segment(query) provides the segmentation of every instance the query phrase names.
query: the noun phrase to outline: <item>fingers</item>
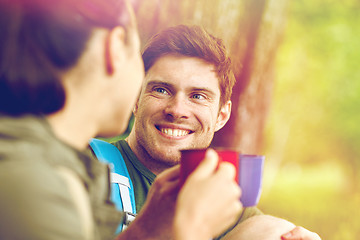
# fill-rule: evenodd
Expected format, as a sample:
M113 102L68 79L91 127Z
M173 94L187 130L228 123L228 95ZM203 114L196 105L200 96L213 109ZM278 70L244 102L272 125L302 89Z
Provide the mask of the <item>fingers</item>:
M241 190L238 185L234 180L236 174L236 170L232 163L226 162L220 162L219 164L219 159L218 155L214 149L208 149L205 154L205 158L190 176L191 178L202 179L209 178L211 175L216 181L225 183L224 181L228 182L229 187L231 187L236 197L240 198L241 194ZM233 184L229 184L229 180L233 181Z
M216 174L226 176L228 180L229 179L234 179L236 174L236 170L233 164L232 164L228 162L221 162L217 171Z
M179 189L179 182L180 166L178 165L164 171L157 176L154 183L153 184L150 189L149 194L153 194L153 192L157 192L157 193L165 196L165 195L169 196L177 193Z
M218 235L237 220L242 207L240 200L241 191L236 181L234 181L236 171L234 166L230 163L226 162L219 162L218 154L212 149L207 149L204 159L186 181L179 194L177 201L176 221L182 227L187 220L188 225L187 228L192 229L199 235L206 236L202 239L208 239ZM187 234L183 231L176 232L182 235ZM207 226L204 226L203 222L207 222ZM188 239L186 237L182 239Z
M281 236L281 239L284 240L321 240L320 236L319 235L304 228L299 226L298 226L294 228L294 229L287 233Z
M205 158L199 165L196 169L191 175L193 176L191 177L201 178L205 178L214 173L218 164L218 156L216 152L212 149L209 149L206 151Z
M218 182L223 182L223 184L226 184L229 189L230 192L232 192L233 200L237 200L236 201L232 201L232 206L231 208L233 212L240 212L242 208L242 205L240 201L241 193L241 189L238 184L238 183L234 181L235 176L236 174L236 170L233 164L232 164L228 162L221 162L217 171L215 174L215 178L216 178Z

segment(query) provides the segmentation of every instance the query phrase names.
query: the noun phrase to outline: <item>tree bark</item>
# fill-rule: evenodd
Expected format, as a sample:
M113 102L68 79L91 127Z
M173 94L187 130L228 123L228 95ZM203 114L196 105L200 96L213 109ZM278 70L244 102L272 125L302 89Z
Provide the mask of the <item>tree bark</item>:
M241 71L235 71L237 82L233 90L232 102L233 102L232 116L226 126L215 135L212 146L232 148L248 154L259 154L262 148L263 136L267 115L270 107L274 81L274 66L276 58L276 51L279 45L284 28L287 4L287 0L265 0L263 1L250 1L249 3L246 19L245 29L248 29L246 43L245 54L243 59L238 59L239 55L233 53L234 62L243 66ZM232 47L233 52L242 47Z

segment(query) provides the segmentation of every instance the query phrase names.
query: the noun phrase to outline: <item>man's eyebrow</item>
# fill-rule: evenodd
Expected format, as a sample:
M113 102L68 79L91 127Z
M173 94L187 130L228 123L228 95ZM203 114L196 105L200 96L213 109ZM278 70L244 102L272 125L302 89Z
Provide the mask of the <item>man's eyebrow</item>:
M148 82L147 82L146 86L161 85L165 86L170 87L173 85L171 84L170 83L158 80L152 80Z
M210 95L215 96L216 94L212 89L206 88L195 88L197 87L190 89L195 92L205 92L209 94Z

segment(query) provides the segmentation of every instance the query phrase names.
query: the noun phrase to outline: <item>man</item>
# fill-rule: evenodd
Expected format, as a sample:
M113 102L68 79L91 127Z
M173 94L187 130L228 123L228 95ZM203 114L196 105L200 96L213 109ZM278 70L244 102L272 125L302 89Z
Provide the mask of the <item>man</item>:
M231 67L231 61L221 40L212 36L201 28L195 26L191 27L180 25L166 30L154 36L147 44L143 52L143 57L146 75L139 98L134 110L135 119L134 126L128 138L114 143L124 157L129 173L134 185L136 207L138 211L142 208L149 188L158 174L171 167L180 163L180 149L207 148L212 140L214 133L223 127L230 117L231 107L230 96L235 80ZM299 227L295 228L289 223L285 232L295 229L285 236L293 235L292 237L283 239L320 239L317 235ZM244 209L239 219L240 224L253 216L263 214L255 207ZM252 218L252 222L247 226L261 226L261 222L275 222L279 219L267 216ZM245 231L236 231L238 237Z

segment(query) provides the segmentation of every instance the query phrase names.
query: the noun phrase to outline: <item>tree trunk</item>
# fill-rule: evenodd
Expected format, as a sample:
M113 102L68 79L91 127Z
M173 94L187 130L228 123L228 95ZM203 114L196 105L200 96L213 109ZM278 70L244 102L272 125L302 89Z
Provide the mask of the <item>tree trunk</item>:
M142 1L137 12L139 26L142 42L145 43L152 35L165 28L179 24L195 24L203 26L211 33L217 37L223 39L230 52L234 66L234 71L237 79L232 98L233 104L232 115L228 124L214 136L213 146L220 147L234 148L246 153L258 153L261 148L266 117L270 105L273 83L273 69L276 51L283 29L287 0L177 0L155 0L153 1Z
M232 148L239 150L244 153L253 154L258 154L261 150L263 139L263 133L265 126L267 114L271 103L274 79L274 67L276 56L276 52L283 32L285 20L285 12L287 5L287 0L266 0L262 1L250 1L247 12L245 29L247 29L246 48L242 50L245 52L244 58L239 60L239 55L233 54L232 56L236 64L242 64L242 70L235 72L236 76L237 82L233 90L232 103L233 101L232 115L226 126L216 134L213 142L213 146L218 146ZM241 47L233 47L232 52L242 48ZM259 8L260 5L264 7Z

